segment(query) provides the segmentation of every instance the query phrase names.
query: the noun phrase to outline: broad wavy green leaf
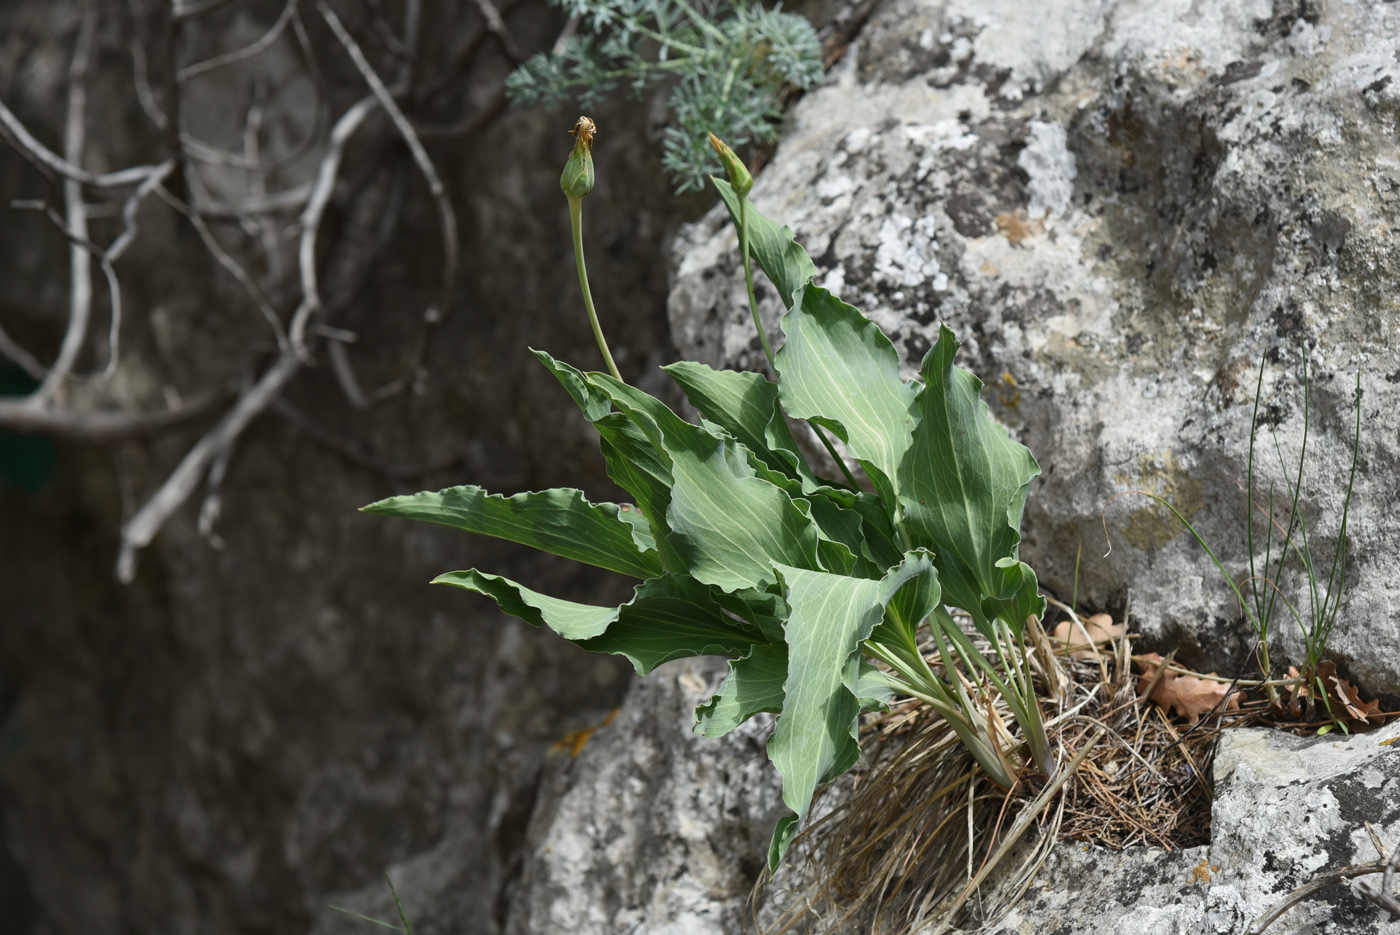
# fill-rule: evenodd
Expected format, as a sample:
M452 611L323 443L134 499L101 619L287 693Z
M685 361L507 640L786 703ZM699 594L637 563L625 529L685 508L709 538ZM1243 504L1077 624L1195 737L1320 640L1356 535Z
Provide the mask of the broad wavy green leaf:
M801 293L801 302L782 319L786 340L775 356L783 407L791 417L812 420L838 434L862 465L891 508L896 470L910 444L911 432L919 416L915 406L916 388L900 379L898 353L880 328L855 309L821 288L811 284Z
M686 575L668 575L639 585L633 601L620 607L617 620L601 636L579 642L584 649L627 656L640 675L645 675L662 663L687 656L708 655L733 656L768 644L757 629L750 629L726 616L713 598L709 587Z
M493 599L502 611L537 627L546 626L567 639L575 641L600 636L617 617L619 609L579 603L543 595L506 578L470 569L442 574L433 580L433 584L445 584L482 594Z
M418 520L512 541L565 557L643 579L660 576L662 569L649 530L640 530L621 515L617 504L591 504L578 489L564 488L515 494L509 497L493 495L476 486L460 486L434 492L428 491L382 500L361 508L366 512ZM637 508L625 504L622 509L632 512Z
M748 448L770 468L802 480L805 486L815 487L820 484L796 446L778 405L779 387L757 373L746 371L716 370L697 362L681 361L662 368L681 388L693 406Z
M630 602L613 608L578 603L542 595L511 580L472 569L444 574L433 580L491 597L504 612L536 626L546 626L586 649L626 656L643 676L662 663L681 657L703 655L740 656L764 641L761 636L726 617L710 596L709 589L685 575L669 575L639 584Z
M698 580L728 590L766 587L775 581L773 567L776 563L816 569L818 534L814 523L783 490L759 478L751 465L749 450L727 438L720 438L682 420L657 399L609 377L595 374L589 377L591 384L607 393L617 407L626 413L654 446L666 452L672 483L665 524L671 529L668 540L689 573Z
M708 703L696 708L695 732L708 737L721 737L760 712L777 712L782 710L785 696L784 687L788 672L788 649L784 643L755 645L745 656L730 661L729 670L724 682Z
M925 551L912 553L882 580L860 579L784 566L778 568L784 595L790 611L784 627L789 654L785 704L768 747L769 756L782 776L784 801L797 815L799 822L805 818L817 785L834 777L854 765L859 755L858 738L860 647L883 617L886 603L913 579L934 574L932 561ZM786 843L771 852L780 862ZM779 825L781 833L791 833L791 827Z
M778 225L760 214L750 199L745 209L748 224L750 255L760 266L778 291L785 307L792 308L795 302L795 295L816 273L816 267L807 252L796 243L790 227ZM739 224L739 199L728 182L711 178L726 206L737 231Z
M901 504L906 528L915 542L934 550L945 602L966 609L985 633L989 623L983 599L1011 600L1023 583L1022 566L1016 561L1021 514L1030 482L1040 469L1028 449L1009 438L1005 428L992 421L987 404L980 399L981 380L952 363L960 343L945 325L937 342L924 359L921 371L926 385L918 400L920 420L898 474ZM1008 622L1019 632L1024 619Z

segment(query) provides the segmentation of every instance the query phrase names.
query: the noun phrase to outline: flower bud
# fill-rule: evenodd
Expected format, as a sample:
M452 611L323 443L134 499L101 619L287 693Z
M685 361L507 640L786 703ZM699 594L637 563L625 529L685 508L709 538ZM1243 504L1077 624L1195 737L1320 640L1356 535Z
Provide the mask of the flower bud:
M570 198L583 198L594 188L595 175L591 152L593 139L597 129L595 123L587 117L580 116L574 129L570 131L575 136L575 145L561 176L560 184L563 192Z
M746 196L752 188L753 180L749 171L732 149L712 133L709 133L710 140L720 159L729 177L731 186L738 196Z

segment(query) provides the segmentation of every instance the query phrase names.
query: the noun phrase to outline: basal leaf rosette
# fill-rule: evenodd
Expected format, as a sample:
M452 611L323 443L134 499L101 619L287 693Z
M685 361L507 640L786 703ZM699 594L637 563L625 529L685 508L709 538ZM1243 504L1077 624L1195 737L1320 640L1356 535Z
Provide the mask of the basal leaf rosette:
M445 573L436 581L486 595L505 612L594 650L625 655L643 676L667 660L709 654L730 659L728 675L714 697L696 711L698 733L721 736L762 711L778 715L767 752L783 779L783 798L793 812L775 830L769 865L775 868L808 812L817 786L849 769L859 758L859 715L901 693L921 698L945 715L990 777L1006 786L1023 757L982 697L969 695L967 684L994 686L1021 725L1032 757L1048 776L1055 768L1020 646L1023 621L1044 611L1034 575L1017 557L1020 517L1036 461L991 420L975 376L952 365L958 344L946 327L924 361L917 381L902 380L894 345L869 318L811 281L816 266L787 230L747 208L748 250L785 298L784 341L774 360L779 380L682 361L664 368L702 416L698 425L685 420L656 398L604 373L584 373L540 351L535 352L597 431L609 475L634 502L593 504L579 490L559 489L502 497L470 485L382 500L364 509L505 539L640 579L630 601L613 608L566 601L477 569ZM805 419L836 435L870 478L870 491L819 477L789 428L789 420ZM965 609L998 650L999 666L984 658L948 613L950 607ZM942 659L937 671L922 657L918 633L928 624ZM717 184L732 212L739 202L725 183Z

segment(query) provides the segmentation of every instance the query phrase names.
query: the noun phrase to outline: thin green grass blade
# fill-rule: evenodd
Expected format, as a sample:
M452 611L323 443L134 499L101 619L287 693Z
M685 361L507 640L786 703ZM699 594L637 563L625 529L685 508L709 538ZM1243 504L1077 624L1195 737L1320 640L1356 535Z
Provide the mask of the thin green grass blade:
M397 910L404 932L408 935L413 935L412 929L392 881L386 871L385 877Z
M1362 392L1360 382L1361 373L1358 367L1355 392L1356 416L1352 463L1350 468L1348 486L1345 497L1337 543L1328 576L1323 604L1314 629L1312 644L1309 648L1309 661L1315 663L1321 660L1340 608L1342 589L1346 573L1347 537L1350 504L1353 492L1359 453Z
M392 930L408 934L409 930L403 927L393 925L384 921L367 916L350 909L332 904L327 907L366 922Z

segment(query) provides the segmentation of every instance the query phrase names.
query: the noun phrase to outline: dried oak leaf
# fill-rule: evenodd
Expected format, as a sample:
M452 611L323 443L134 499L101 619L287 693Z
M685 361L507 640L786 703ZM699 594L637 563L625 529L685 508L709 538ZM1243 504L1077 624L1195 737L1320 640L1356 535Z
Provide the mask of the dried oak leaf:
M1229 691L1229 683L1167 671L1152 692L1151 700L1170 713L1172 709L1193 725L1204 715L1214 710ZM1139 692L1145 691L1156 673L1161 658L1160 654L1153 653L1146 656L1147 661L1143 662L1144 674L1139 677L1138 688ZM1239 710L1239 692L1230 694L1224 708L1228 711Z
M1363 701L1357 688L1347 680L1336 675L1336 664L1330 660L1323 660L1317 667L1316 674L1327 691L1332 710L1352 725L1353 729L1365 729L1383 724L1385 719L1381 712L1379 700ZM1289 706L1295 717L1302 716L1302 700L1308 698L1314 681L1311 677L1290 687L1293 697ZM1300 674L1296 668L1290 667L1289 672L1290 678L1299 678ZM1325 717L1325 709L1320 706L1317 710Z
M1073 659L1093 659L1095 654L1090 647L1095 644L1102 644L1121 638L1125 629L1125 624L1115 624L1109 615L1101 613L1084 618L1082 622L1083 626L1078 626L1071 620L1064 620L1054 628L1052 639L1068 650Z

